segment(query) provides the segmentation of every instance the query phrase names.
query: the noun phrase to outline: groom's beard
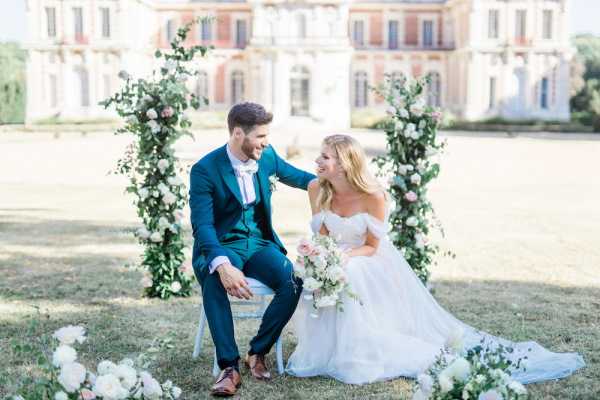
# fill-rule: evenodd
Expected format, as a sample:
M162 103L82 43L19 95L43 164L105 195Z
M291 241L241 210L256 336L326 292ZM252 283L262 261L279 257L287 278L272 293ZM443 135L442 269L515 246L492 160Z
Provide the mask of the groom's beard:
M257 155L257 147L251 143L252 142L248 139L246 137L242 143L241 149L245 156L246 156L250 159L256 160L257 161L259 160L261 155L262 155L262 147Z

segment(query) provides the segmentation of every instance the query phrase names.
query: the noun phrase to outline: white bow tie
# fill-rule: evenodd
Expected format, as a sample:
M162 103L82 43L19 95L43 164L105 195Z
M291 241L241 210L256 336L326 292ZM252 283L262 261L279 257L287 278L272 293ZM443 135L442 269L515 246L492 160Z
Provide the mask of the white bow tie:
M252 175L258 171L258 164L255 160L251 160L244 164L240 164L233 167L235 172L237 176L240 176L246 174Z

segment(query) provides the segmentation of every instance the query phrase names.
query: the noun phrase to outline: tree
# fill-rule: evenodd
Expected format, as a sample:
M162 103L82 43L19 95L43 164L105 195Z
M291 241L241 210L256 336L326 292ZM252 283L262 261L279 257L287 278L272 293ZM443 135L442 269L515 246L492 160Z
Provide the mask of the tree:
M26 52L20 48L18 44L14 43L0 43L0 124L15 123L21 123L24 121L25 109L25 68Z

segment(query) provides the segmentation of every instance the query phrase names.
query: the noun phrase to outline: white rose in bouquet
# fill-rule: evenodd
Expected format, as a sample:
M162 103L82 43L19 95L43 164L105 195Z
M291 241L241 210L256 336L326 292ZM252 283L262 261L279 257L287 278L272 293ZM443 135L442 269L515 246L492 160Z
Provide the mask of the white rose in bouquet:
M503 396L497 391L493 389L491 389L479 395L478 400L503 400Z
M144 200L149 197L149 190L146 188L142 188L138 190L138 193L141 199Z
M146 115L150 120L154 120L157 119L158 115L157 111L152 108L151 108L146 111Z
M98 375L102 375L111 374L116 370L116 364L108 360L102 360L98 365L97 369Z
M160 228L163 230L168 229L171 225L167 218L163 217L160 217L158 223L159 228Z
M150 240L155 243L162 242L163 238L161 233L159 232L153 232L150 237Z
M336 305L337 301L337 297L333 296L321 296L323 297L319 297L316 301L316 307L319 308L330 307Z
M420 185L422 177L421 179L421 177L418 173L414 173L410 178L411 182L416 185Z
M470 364L465 358L461 357L453 361L448 368L449 373L452 378L461 382L465 382L470 374Z
M162 174L163 174L170 164L168 160L166 159L162 159L158 161L157 166L157 167L161 173Z
M114 374L120 380L121 384L125 389L129 391L137 382L137 373L135 369L131 366L124 364L120 364L115 367Z
M159 124L154 120L151 120L146 123L149 128L150 128L152 133L156 134L156 133L160 132L161 128Z
M410 216L412 217L407 218L406 223L407 226L413 227L418 225L418 219L414 216Z
M173 293L178 293L181 289L181 283L177 281L173 281L170 287L170 288Z
M304 279L304 281L303 288L308 291L314 291L322 287L322 283L311 277Z
M54 400L68 400L68 394L63 391L57 391L54 396Z
M454 384L453 381L451 377L447 371L442 371L438 377L438 381L440 385L440 389L442 393L446 393L453 389Z
M144 371L139 374L142 380L143 396L149 399L157 399L161 397L163 393L160 383L155 379L147 372Z
M399 114L401 118L405 119L409 118L409 114L407 110L403 108L400 111L399 109Z
M165 205L170 205L176 202L177 198L172 192L165 192L167 193L163 194L162 200Z
M432 377L428 374L420 374L417 378L418 383L421 391L425 394L428 395L432 390L434 382Z

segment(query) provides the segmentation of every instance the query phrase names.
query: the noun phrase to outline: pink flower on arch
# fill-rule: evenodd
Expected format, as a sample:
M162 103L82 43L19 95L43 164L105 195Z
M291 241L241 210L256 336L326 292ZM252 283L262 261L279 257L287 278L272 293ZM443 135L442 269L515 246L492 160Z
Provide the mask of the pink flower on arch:
M407 201L411 202L415 202L418 198L418 195L414 192L412 191L410 191L406 193L404 197Z
M174 110L171 106L167 106L162 110L161 115L162 118L169 118L174 115Z

